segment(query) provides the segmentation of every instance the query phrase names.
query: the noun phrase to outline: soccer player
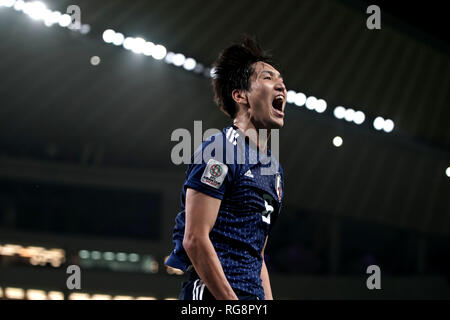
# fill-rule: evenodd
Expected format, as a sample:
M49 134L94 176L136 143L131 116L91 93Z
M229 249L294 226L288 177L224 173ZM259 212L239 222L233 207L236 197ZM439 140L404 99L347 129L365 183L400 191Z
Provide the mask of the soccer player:
M173 235L174 249L167 260L166 265L186 271L188 275L187 280L183 282L179 298L183 300L256 300L273 299L268 271L264 261L264 251L269 233L280 211L284 185L282 168L267 146L271 130L279 130L284 125L284 112L287 94L283 80L270 58L253 38L246 36L240 41L222 51L214 65L212 81L216 103L233 121L233 125L226 128L219 134L213 135L196 150L186 172L186 178L181 192L182 210L176 217Z

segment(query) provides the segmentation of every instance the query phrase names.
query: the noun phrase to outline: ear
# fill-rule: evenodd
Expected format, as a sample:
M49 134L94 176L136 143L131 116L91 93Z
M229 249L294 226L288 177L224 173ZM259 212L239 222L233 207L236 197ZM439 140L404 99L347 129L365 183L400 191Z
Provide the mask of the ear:
M232 92L232 97L234 101L238 104L244 105L248 105L248 100L246 91L242 90L234 89Z

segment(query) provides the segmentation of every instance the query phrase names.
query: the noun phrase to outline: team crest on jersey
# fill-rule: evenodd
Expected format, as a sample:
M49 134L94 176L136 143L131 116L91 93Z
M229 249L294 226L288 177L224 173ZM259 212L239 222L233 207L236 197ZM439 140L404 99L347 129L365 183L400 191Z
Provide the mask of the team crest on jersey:
M279 201L281 201L282 195L282 189L281 180L281 176L278 172L276 175L276 179L275 183L276 191Z
M228 167L224 164L214 159L210 159L207 164L205 168L201 178L201 182L217 189L219 189L223 183L228 171Z

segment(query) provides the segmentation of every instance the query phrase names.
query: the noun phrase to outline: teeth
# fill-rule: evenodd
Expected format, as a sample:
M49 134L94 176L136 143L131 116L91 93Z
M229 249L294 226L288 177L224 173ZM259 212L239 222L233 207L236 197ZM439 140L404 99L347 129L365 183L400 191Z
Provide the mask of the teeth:
M284 100L284 96L280 95L279 95L275 97L275 99L279 99Z

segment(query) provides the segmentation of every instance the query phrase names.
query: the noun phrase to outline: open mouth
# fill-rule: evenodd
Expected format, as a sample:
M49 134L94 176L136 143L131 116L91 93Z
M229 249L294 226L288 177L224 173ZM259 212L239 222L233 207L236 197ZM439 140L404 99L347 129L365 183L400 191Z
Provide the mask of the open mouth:
M283 111L283 107L284 97L283 95L279 95L277 96L276 96L272 103L272 107L282 113Z

